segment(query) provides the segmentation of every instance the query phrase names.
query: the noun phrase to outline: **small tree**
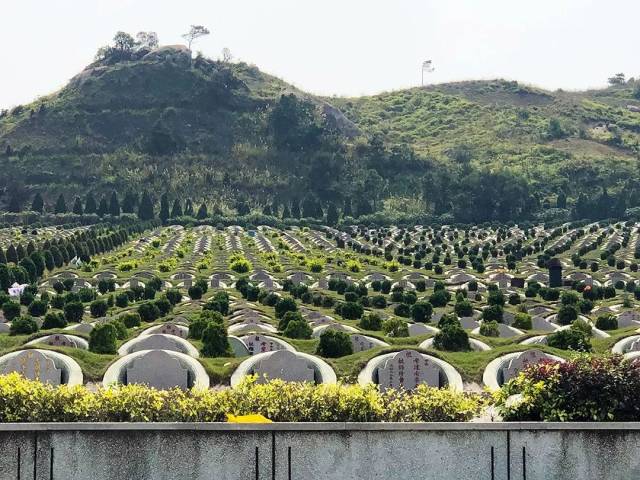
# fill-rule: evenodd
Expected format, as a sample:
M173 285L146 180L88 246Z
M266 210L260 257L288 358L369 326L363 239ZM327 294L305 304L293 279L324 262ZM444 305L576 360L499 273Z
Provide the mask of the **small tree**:
M226 328L223 324L216 322L210 322L204 330L202 336L203 347L201 351L204 356L209 357L227 357L232 356L232 351L228 340Z
M39 192L35 194L35 195L32 202L31 210L38 213L42 213L44 208L44 202L42 197L40 193Z
M197 39L210 34L210 31L206 27L199 25L191 25L190 30L186 33L181 36L188 42L188 47L191 51L192 43Z
M317 348L316 354L328 358L335 358L353 354L353 347L349 336L347 333L333 329L329 327L320 335L320 342Z
M289 338L300 339L310 339L312 335L312 329L306 320L302 318L297 318L289 322L283 332L283 335Z
M90 332L89 346L89 350L95 353L104 354L112 354L116 353L116 348L117 334L116 327L111 323L97 324Z
M54 209L55 214L60 214L67 213L67 208L65 200L63 194L60 194L56 202Z

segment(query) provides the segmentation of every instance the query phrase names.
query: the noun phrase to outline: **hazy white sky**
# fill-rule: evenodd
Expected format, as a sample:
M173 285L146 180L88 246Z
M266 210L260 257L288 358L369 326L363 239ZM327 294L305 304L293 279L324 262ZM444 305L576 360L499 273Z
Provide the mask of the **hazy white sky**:
M436 68L429 82L502 77L550 88L578 89L602 86L611 73L624 72L629 76L640 76L639 45L640 0L224 0L1 0L0 25L0 108L7 108L54 91L91 61L98 47L109 42L116 31L156 30L162 44L183 43L180 35L192 24L204 24L213 34L200 40L194 49L216 58L223 47L229 47L236 59L241 59L313 93L347 95L370 94L419 84L421 61L432 58Z

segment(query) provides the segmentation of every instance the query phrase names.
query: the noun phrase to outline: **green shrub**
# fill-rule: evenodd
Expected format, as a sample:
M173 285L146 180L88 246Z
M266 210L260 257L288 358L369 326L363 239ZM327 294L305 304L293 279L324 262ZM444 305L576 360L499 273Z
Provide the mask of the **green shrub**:
M446 325L435 335L433 343L435 349L447 351L466 351L470 350L469 338L467 332L463 329L459 323L457 324L451 323Z
M515 317L512 326L519 329L524 330L532 330L532 320L531 315L526 313L520 312L515 315Z
M203 293L204 293L202 288L198 285L192 285L188 290L188 295L191 299L195 300L198 300L202 298Z
M36 317L40 317L46 314L47 308L47 303L41 300L34 300L28 307L28 312L30 316Z
M115 298L115 305L120 308L126 308L129 304L129 298L127 294L123 292L122 293L118 293Z
M103 317L106 315L108 308L107 302L103 299L99 299L93 301L90 305L90 312L92 317L96 318Z
M64 307L64 316L68 323L77 323L81 322L84 312L84 307L82 303L78 301L71 301L73 302L66 303Z
M27 315L24 315L14 319L11 323L10 328L10 335L26 335L34 333L39 330L38 325L35 320L31 317Z
M335 311L345 319L352 320L360 319L364 312L364 310L361 304L354 302L344 302L339 304L339 308Z
M8 301L3 304L2 309L4 317L7 321L11 321L20 315L21 309L20 305L17 303L12 301Z
M179 289L173 288L171 289L166 290L165 295L168 300L174 306L181 302L182 296L182 295Z
M282 317L279 321L278 326L279 331L283 331L287 328L288 324L292 321L297 321L304 320L301 314L297 311L287 311Z
M254 379L248 378L235 388L230 389L158 390L141 385L124 385L114 389L59 386L55 387L38 382L26 380L16 373L0 377L0 422L208 422L226 422L228 413L236 415L261 414L276 422L463 422L476 417L487 402L482 395L456 392L449 389L439 389L421 385L410 393L389 390L383 394L374 386L331 384L315 385L309 382L286 382L274 380L264 384L257 384Z
M490 305L482 310L482 319L489 322L493 321L501 323L503 319L503 307L499 305Z
M230 258L229 268L234 271L238 273L246 273L250 271L252 267L251 263L247 259L241 255L235 254Z
M603 315L599 315L595 323L596 328L602 330L614 330L618 328L618 321L615 316L608 314Z
M378 314L371 312L363 315L358 324L359 327L365 330L370 330L377 331L382 329L382 318Z
M289 338L300 339L310 339L312 335L313 331L311 327L307 321L300 317L296 319L289 321L286 327L283 332L283 335ZM288 311L287 316L289 313L293 313Z
M589 341L589 336L583 331L578 329L570 328L569 329L559 330L547 336L547 344L548 346L564 350L570 350L586 352L591 351L592 347Z
M282 318L286 312L292 311L293 312L297 311L297 305L295 301L292 297L282 297L275 306L275 313L277 318Z
M454 309L455 312L458 317L471 317L473 314L473 308L471 303L467 300L463 300L456 303Z
M486 337L499 337L500 335L498 324L498 322L494 321L483 321L480 326L479 334Z
M135 312L127 312L119 317L127 329L128 328L132 328L137 327L141 325L141 318L139 314Z
M58 312L50 312L45 315L42 327L43 330L47 329L60 328L65 328L68 324L63 314Z
M116 327L110 323L104 323L102 324L98 324L90 331L89 350L95 353L104 354L116 354L116 346L117 334Z
M437 290L429 297L429 301L433 307L442 307L446 306L449 301L450 301L451 295L448 291L444 290Z
M329 327L320 335L320 341L315 354L328 358L335 358L353 354L353 347L349 336L347 333L333 329Z
M387 335L394 337L408 337L409 335L408 325L406 321L396 317L390 317L383 322L382 327L383 332Z
M635 363L624 359L621 355L593 356L582 354L570 359L563 363L545 362L530 366L520 375L506 384L496 396L496 404L499 412L506 421L576 421L613 421L620 422L640 420L640 406L637 402L628 400L636 398L640 395L640 370ZM514 393L522 396L519 401L508 400Z
M561 325L568 325L578 318L578 311L576 307L572 304L563 304L559 309L557 315L557 322Z
M142 321L147 322L152 322L160 317L160 311L154 302L147 302L142 304L138 307L137 312L141 316Z
M411 316L411 308L408 304L404 303L400 303L394 306L394 314L400 317L402 317L407 318Z
M202 336L202 340L203 346L200 352L206 357L229 357L233 355L227 336L227 331L224 325L217 322L210 321L203 331Z
M387 304L386 298L382 295L376 295L371 298L371 305L375 308L381 309L386 308Z

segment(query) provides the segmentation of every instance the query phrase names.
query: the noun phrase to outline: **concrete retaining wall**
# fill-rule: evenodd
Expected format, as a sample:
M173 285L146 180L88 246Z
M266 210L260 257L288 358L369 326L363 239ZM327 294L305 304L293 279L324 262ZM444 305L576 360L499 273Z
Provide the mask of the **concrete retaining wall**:
M640 423L572 424L535 423L451 424L347 424L343 423L246 425L240 424L124 424L0 424L0 480L17 480L280 480L302 479L341 480L363 479L440 480L493 480L640 479Z

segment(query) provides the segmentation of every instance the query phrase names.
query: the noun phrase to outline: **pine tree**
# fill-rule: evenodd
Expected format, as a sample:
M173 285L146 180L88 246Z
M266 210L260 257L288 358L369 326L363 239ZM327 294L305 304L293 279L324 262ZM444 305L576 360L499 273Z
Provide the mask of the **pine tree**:
M0 249L0 265L6 265L7 261L4 250L1 247Z
M83 214L83 208L81 200L77 195L74 200L74 204L72 210L74 214L81 215Z
M291 212L288 205L285 202L282 212L282 219L287 219L291 218Z
M11 262L17 264L18 262L18 256L17 251L14 245L12 243L8 248L6 252L6 258L7 262Z
M31 210L38 213L42 213L44 208L44 202L42 197L40 193L39 192L35 194L35 195L32 202Z
M103 217L109 212L107 200L105 196L102 196L97 211L98 216L102 218Z
M338 222L339 218L339 213L335 203L331 202L330 202L327 209L326 220L327 225L331 226L335 226Z
M97 204L95 198L92 193L88 193L86 196L85 200L85 204L84 213L87 214L95 214L97 210Z
M175 199L172 207L171 214L171 218L175 218L180 217L183 215L182 208L178 199Z
M122 204L122 213L130 213L128 214L134 213L137 203L137 195L131 192L128 192L125 197Z
M56 202L54 209L55 214L62 214L67 213L67 208L65 200L63 194L60 194Z
M20 212L22 208L22 201L18 195L14 194L10 199L7 207L9 212L16 213Z
M166 192L161 196L160 203L160 208L159 217L163 223L164 224L166 224L167 220L168 219L170 215L169 208L169 203L167 194Z
M298 219L302 216L301 215L299 204L297 200L292 201L291 210L291 216L294 218Z
M567 198L566 194L562 191L558 193L556 203L556 207L560 209L565 209L566 207L567 202Z
M18 260L22 260L26 255L26 251L22 244L18 244L18 245L16 248L16 252Z
M352 203L350 198L346 198L344 202L343 213L343 217L353 217Z
M120 216L121 210L119 200L117 194L117 192L113 191L110 198L109 207L109 214L115 217L116 217Z
M272 211L271 207L268 203L266 204L265 204L262 210L263 215L270 216L272 215Z
M201 219L199 220L205 219L208 217L208 213L206 204L203 202L200 206L197 213L197 219Z
M138 207L138 216L140 220L153 220L155 216L153 203L149 194L145 191L142 195L140 203Z
M194 212L192 200L191 199L187 199L185 203L184 214L186 216L194 217Z

